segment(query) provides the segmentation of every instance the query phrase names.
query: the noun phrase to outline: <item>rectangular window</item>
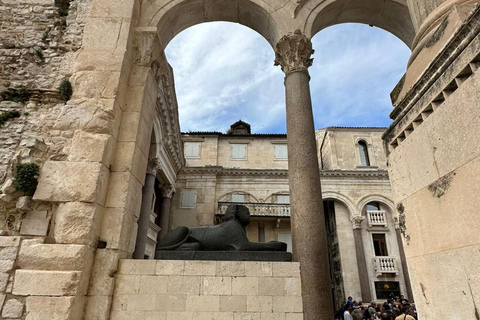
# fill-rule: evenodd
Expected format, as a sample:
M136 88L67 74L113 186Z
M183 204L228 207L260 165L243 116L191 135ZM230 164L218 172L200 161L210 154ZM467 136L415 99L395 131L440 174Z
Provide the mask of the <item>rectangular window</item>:
M387 299L391 298L392 293L394 297L399 297L401 293L400 290L399 282L390 281L386 282L387 281L383 282L375 282L375 288L377 299Z
M288 195L277 195L277 203L280 204L290 204L290 196Z
M247 146L247 144L232 144L232 159L235 160L246 160L247 156L246 152Z
M375 251L375 256L388 256L388 252L387 247L385 234L372 234L373 238L374 249Z
M181 207L186 208L191 208L195 207L196 201L196 191L192 190L183 190L182 193L181 203Z
M275 150L275 159L278 160L287 160L288 158L287 145L278 144L274 146Z
M233 202L244 203L245 201L245 195L243 194L232 194L231 197L231 201Z
M200 158L200 148L201 142L185 142L184 144L184 148L185 158Z

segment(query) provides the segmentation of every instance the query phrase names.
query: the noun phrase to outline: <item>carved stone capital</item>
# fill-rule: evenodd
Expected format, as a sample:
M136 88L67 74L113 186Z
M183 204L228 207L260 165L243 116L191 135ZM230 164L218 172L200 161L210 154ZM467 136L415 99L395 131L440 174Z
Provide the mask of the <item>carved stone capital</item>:
M150 66L152 59L153 46L157 36L157 32L156 28L137 28L136 33L136 44L137 50L135 59L135 63L144 66Z
M175 187L171 186L165 186L163 187L162 188L162 194L164 198L169 198L170 200L173 196L176 190L175 191Z
M148 162L148 167L150 171L153 175L156 175L158 171L161 171L162 169L162 165L158 160L157 158L153 159L149 159Z
M311 41L298 29L292 34L283 36L276 45L275 54L275 61L274 65L280 65L283 72L286 74L297 71L306 71L313 64L313 59L309 57L314 53Z
M351 220L353 225L353 229L361 229L362 226L361 225L363 220L365 220L365 217L361 216L353 216Z

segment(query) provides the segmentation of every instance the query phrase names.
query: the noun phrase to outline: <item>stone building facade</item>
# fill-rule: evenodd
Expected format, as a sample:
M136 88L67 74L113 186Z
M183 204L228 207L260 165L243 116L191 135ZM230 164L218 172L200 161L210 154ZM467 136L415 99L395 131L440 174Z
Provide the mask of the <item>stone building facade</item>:
M379 27L393 33L413 50L404 78L392 93L392 124L381 137L388 151L388 170L407 260L410 267L413 291L419 312L426 318L475 319L480 312L478 213L479 115L480 8L477 0L374 0L370 1L324 0L283 1L141 0L1 0L0 5L0 111L7 120L0 126L0 219L3 225L0 243L0 283L1 317L12 319L110 319L119 260L147 254L161 230L149 223L169 225L160 215L152 215L151 202L142 209L142 191L154 198L171 199L179 171L184 165L183 155L172 72L162 52L173 37L190 26L209 21L238 22L258 32L270 43L275 53L275 62L285 73L290 210L295 258L299 263L304 319L328 319L334 310L315 302L331 300L327 235L324 216L309 214L322 211L320 173L311 110L308 70L312 48L310 38L322 29L338 23L357 22ZM38 187L32 196L19 190L13 167L28 162L39 165ZM73 95L65 98L56 90L64 79L73 86ZM315 246L304 246L310 239L318 239ZM200 216L202 225L211 218Z
M335 288L334 294L337 306L349 296L362 301L385 300L390 293L401 294L413 299L408 279L408 271L403 269L406 264L400 235L398 221L387 171L386 158L381 138L385 128L351 128L332 127L316 131L319 162L321 166L322 195L328 231L331 273ZM250 125L240 121L232 125L228 133L210 132L192 132L182 134L186 162L186 166L179 171L176 189L171 205L171 228L185 225L189 226L210 225L221 222L227 206L231 203L242 203L250 209L252 220L246 231L251 241L286 241L291 252L292 246L288 173L287 135L281 134L250 134ZM384 287L396 288L390 291Z

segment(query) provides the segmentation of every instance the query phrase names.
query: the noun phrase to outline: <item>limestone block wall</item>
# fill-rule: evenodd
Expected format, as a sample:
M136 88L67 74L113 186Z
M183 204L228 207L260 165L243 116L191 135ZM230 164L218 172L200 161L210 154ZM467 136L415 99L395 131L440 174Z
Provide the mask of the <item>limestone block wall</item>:
M149 319L164 320L298 320L303 319L299 263L271 262L243 262L207 261L158 261L120 260L119 268L117 273L112 307L111 320Z
M17 236L1 236L0 241L0 319L82 319L82 314L84 302L82 295L85 291L88 283L82 280L89 271L84 263L93 260L93 250L87 246L77 245L62 246L62 250L51 244L44 244L43 239L34 239Z
M400 213L400 223L418 311L424 318L479 319L480 285L479 281L480 245L478 234L480 227L478 218L479 198L480 146L478 135L480 128L480 98L478 91L480 84L480 4L449 37L449 41L439 53L430 68L393 112L398 116L384 137L391 150L389 170L397 208Z

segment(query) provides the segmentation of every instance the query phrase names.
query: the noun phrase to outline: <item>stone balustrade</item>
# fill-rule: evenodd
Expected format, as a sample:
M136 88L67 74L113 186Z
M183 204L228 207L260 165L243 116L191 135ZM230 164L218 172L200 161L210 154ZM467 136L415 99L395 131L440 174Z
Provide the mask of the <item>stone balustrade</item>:
M218 203L217 215L224 215L228 206L232 204L241 204L246 206L249 210L252 217L290 217L290 204L259 203L244 203L222 202Z
M373 259L374 261L374 266L375 270L379 276L380 275L386 273L393 273L398 274L398 270L397 263L396 259L392 257L378 257L378 256Z
M373 227L378 226L387 227L387 224L386 215L385 211L369 211L371 210L367 211L368 223L369 227Z

